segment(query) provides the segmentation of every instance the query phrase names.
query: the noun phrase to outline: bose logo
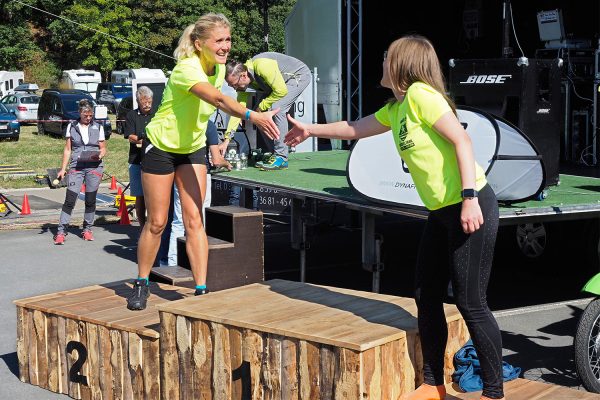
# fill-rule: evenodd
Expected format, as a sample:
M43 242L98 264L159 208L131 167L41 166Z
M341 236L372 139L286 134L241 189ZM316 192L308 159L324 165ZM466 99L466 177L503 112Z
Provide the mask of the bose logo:
M512 75L470 75L465 82L464 80L458 83L465 84L501 84L505 83L505 79L512 78Z

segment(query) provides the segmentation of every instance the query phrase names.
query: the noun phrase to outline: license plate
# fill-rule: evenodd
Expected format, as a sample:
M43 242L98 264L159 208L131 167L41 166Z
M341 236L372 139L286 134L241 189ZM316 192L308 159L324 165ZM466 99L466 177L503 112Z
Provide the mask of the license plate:
M0 129L8 129L8 124L0 124Z

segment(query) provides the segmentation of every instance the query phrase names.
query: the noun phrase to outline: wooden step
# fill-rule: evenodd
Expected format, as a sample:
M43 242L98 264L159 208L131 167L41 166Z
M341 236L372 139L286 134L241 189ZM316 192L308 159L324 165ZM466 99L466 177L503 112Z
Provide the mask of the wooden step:
M209 243L209 254L207 280L207 285L211 291L215 291L262 281L264 280L264 250L262 216L262 212L250 210L233 206L206 208L207 232ZM152 269L150 279L158 282L187 287L195 287L186 250L186 237L178 238L178 267L158 267Z
M600 399L600 395L596 394L555 385L548 384L519 378L505 383L504 388L505 399L513 400L596 400ZM447 393L446 400L479 400L481 395L481 391L465 393L458 391L457 385L450 383L446 385L447 389Z

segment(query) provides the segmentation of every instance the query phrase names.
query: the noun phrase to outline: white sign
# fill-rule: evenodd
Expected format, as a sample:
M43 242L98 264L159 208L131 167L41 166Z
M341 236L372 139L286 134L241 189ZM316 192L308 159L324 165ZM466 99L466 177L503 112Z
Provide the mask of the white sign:
M505 122L478 111L459 109L457 112L459 120L471 138L476 161L485 171L489 182L500 201L519 201L536 196L545 186L545 181L541 159L533 145L521 131ZM424 207L416 189L408 168L399 155L391 131L386 133L359 140L352 149L348 163L347 174L350 185L361 194L374 201L389 204L400 204L406 206Z
M294 110L294 118L299 121L308 124L312 124L316 119L314 115L313 98L314 100L313 91L314 81L312 73L311 75L311 82L296 100L293 106ZM310 152L318 150L316 144L318 139L312 138L305 141L295 147L295 152ZM287 132L281 132L284 137Z

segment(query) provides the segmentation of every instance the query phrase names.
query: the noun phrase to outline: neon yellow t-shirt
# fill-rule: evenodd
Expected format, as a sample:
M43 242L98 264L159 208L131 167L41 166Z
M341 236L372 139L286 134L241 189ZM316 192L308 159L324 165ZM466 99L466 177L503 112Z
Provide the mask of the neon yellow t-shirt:
M190 92L190 88L200 82L208 82L219 91L224 81L225 73L225 66L217 64L215 74L211 76L207 76L201 65L199 57L195 55L178 61L167 83L161 103L155 115L146 128L147 135L151 143L159 149L168 152L182 154L189 154L205 146L206 139L205 134L209 118L217 108L202 100Z
M416 82L409 87L403 101L390 103L376 112L375 117L381 124L391 127L398 152L408 167L418 193L425 206L430 210L436 210L449 205L460 203L462 199L460 194L462 187L461 179L454 145L438 133L432 127L443 114L453 111L442 95L430 86L421 82ZM485 174L482 168L476 164L476 189L480 190L485 186L486 182Z

